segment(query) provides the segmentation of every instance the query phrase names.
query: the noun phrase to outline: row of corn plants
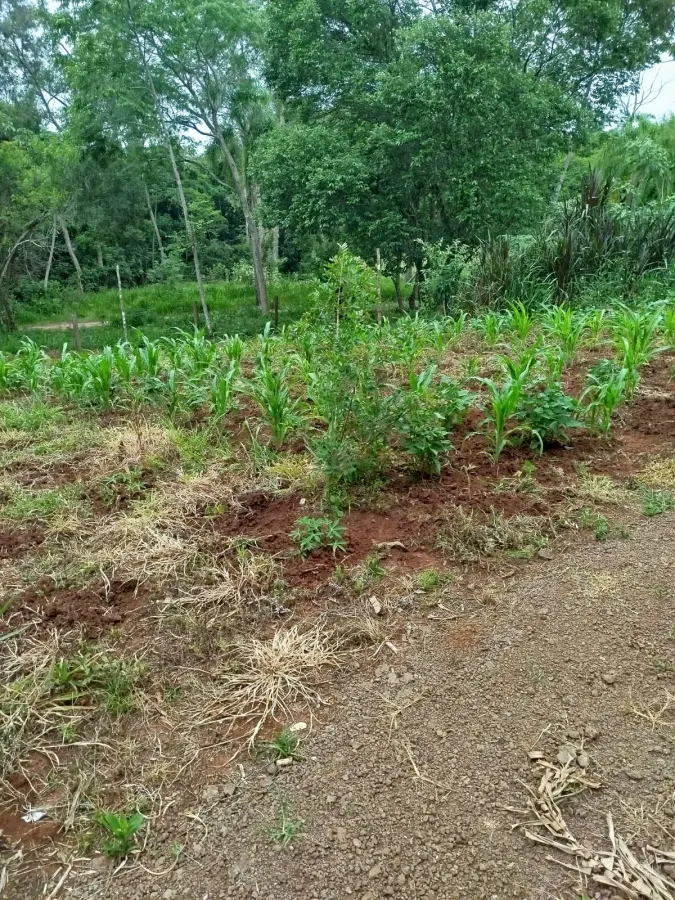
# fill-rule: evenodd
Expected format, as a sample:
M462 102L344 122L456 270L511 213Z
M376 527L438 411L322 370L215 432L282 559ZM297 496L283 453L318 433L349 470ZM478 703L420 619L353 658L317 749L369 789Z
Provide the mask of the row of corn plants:
M27 339L13 357L0 356L0 394L28 393L102 410L156 407L177 424L192 423L194 415L209 428L223 431L233 410L240 409L256 439L266 440L272 453L283 449L292 437L301 439L330 479L347 484L378 475L399 458L421 472L438 473L452 450L458 429L475 408L471 434L482 434L496 463L508 446L525 445L540 454L550 445L566 443L572 431L583 426L602 437L610 433L618 407L634 398L643 370L657 355L675 345L675 310L664 304L642 308L617 307L611 310L577 310L561 305L532 311L520 302L502 313L489 312L471 321L465 315L432 320L405 318L378 326L362 317L349 317L341 307L339 321L308 319L276 336L267 329L259 338L245 343L238 335L213 342L197 331L132 346L122 343L91 354L65 349L55 360ZM589 350L606 351L605 357L588 368L583 389L575 397L564 393L565 372Z

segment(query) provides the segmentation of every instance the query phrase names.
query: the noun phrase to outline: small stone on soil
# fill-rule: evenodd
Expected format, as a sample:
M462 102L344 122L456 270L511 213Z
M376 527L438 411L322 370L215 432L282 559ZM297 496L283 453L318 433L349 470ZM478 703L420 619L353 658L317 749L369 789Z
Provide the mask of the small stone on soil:
M572 762L576 759L577 752L575 747L567 745L560 747L557 755L557 759L560 764L564 766Z

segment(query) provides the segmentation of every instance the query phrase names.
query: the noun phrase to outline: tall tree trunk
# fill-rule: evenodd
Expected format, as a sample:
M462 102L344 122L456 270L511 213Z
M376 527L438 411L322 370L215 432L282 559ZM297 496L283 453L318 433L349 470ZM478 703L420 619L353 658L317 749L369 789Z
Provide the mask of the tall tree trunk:
M6 331L15 331L17 327L9 295L4 292L3 285L6 276L10 268L13 259L17 251L25 239L39 221L38 217L30 222L26 228L17 239L10 250L0 273L0 311L4 316Z
M413 311L419 308L420 291L421 283L421 269L419 265L415 263L415 277L412 291L409 297L409 308Z
M182 210L186 231L191 247L197 283L207 334L212 335L213 331L207 304L200 264L196 236L191 220L181 177L173 147L170 134L163 116L161 106L147 60L143 52L139 35L135 34L135 38L153 100L157 117L169 156Z
M156 239L159 251L161 262L165 262L165 253L155 214L153 210L149 193L145 179L143 179L143 183L147 207L152 224L155 239Z
M398 306L398 308L401 312L405 312L405 310L401 285L401 277L400 266L396 272L393 279L395 289L395 293Z
M188 238L190 242L199 294L207 333L212 336L213 330L207 304L200 264L196 236L190 217L186 198L172 143L169 134L165 131L166 143L178 192Z
M43 282L45 292L47 292L54 253L57 229L57 221L56 216L54 216L53 223L51 240L50 249Z
M96 249L97 255L97 262L99 269L104 267L102 248L100 244L98 244Z
M262 312L268 314L269 308L265 278L263 256L259 230L256 224L244 176L243 177L218 125L217 120L214 115L214 124L220 148L230 170L232 177L242 208L249 240L254 275L257 303Z
M279 247L280 231L279 226L275 226L272 230L272 237L271 260L272 270L276 276L279 270Z
M84 294L81 268L71 240L67 226L64 219L60 218L60 224L67 250L75 269L77 278L79 293Z
M562 169L551 200L552 204L556 204L558 202L572 160L573 154L571 149L567 152Z

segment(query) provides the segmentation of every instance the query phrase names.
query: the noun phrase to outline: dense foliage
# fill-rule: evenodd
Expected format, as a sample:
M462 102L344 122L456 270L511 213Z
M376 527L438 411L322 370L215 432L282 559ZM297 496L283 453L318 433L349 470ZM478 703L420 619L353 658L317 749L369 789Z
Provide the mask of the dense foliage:
M675 2L663 0L648 3L588 0L437 0L430 4L409 0L207 0L58 0L0 0L0 317L5 330L15 328L17 304L59 316L71 295L116 285L116 267L125 286L195 280L207 331L212 327L205 282L248 280L263 316L270 307L269 280L281 272L315 276L343 242L373 265L378 251L403 308L404 298L436 308L502 306L518 300L573 300L599 292L626 298L643 290L646 274L662 271L675 253L675 217L672 200L675 143L672 121L659 125L620 115L627 96L637 90L640 73L670 48L675 28Z

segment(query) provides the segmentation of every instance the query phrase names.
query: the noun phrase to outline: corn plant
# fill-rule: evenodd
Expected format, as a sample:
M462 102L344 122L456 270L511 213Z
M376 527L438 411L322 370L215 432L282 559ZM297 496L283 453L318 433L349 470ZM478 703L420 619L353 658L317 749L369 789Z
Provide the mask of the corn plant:
M523 341L527 339L531 332L534 326L534 321L532 317L521 301L516 301L510 305L508 314L510 330L514 333Z
M599 345L606 322L606 311L603 309L596 309L585 316L585 330L587 335L585 342L588 347L593 348Z
M114 369L119 379L120 383L124 385L127 390L131 389L131 384L135 369L135 362L134 357L130 355L128 345L120 341L113 350L113 357Z
M489 378L482 378L478 379L488 392L488 402L485 408L486 415L479 425L479 429L487 438L491 448L491 456L494 462L498 463L503 450L511 443L511 439L515 437L521 437L532 430L521 423L508 427L518 409L523 383L526 371L517 378L508 378L500 384Z
M604 360L588 372L587 379L588 385L581 397L581 402L584 407L585 415L591 428L603 435L607 435L611 429L613 412L626 399L628 373L625 368L619 368L609 360Z
M143 336L141 344L138 345L135 352L135 370L139 376L143 378L150 386L156 387L159 380L160 372L160 367L161 351L159 343L150 341L147 336Z
M653 357L666 348L656 346L656 340L662 317L661 309L643 311L622 308L616 319L614 346L620 366L626 370L625 386L629 395L634 393L640 378L640 369L649 363Z
M86 358L86 374L85 388L93 397L96 403L106 410L111 406L115 371L115 361L112 348L107 345L100 354L94 354Z
M662 328L668 347L672 350L675 346L675 307L670 306L663 310Z
M572 359L580 345L583 333L586 326L586 317L574 312L570 306L561 305L551 307L545 320L545 328L563 351L564 357L566 362Z
M467 312L461 311L456 317L448 317L442 322L441 329L441 334L444 338L444 342L455 344L461 337L465 330L467 318ZM437 340L434 345L438 352L442 351L444 345Z
M275 371L263 355L261 355L257 372L251 386L251 394L259 405L265 421L271 430L272 442L277 450L281 448L288 434L297 425L299 418L298 412L299 406L299 401L292 399L287 382L288 367L285 367Z
M546 380L548 385L553 386L560 383L567 358L565 352L561 346L554 346L552 347L545 347L542 351L541 356L541 360L546 369Z
M45 355L35 342L28 338L24 338L12 361L12 368L14 376L14 387L23 390L28 390L34 393L38 391L44 368Z
M0 394L8 393L13 388L13 372L10 363L5 354L0 351Z
M474 327L487 345L492 346L496 345L502 335L503 327L503 321L495 312L489 312L474 321Z
M540 346L539 341L523 350L519 356L515 359L506 355L501 355L497 356L497 360L511 380L523 382L527 377L531 370L537 363Z
M64 342L60 358L51 365L48 371L49 383L51 387L57 394L70 400L82 400L87 392L88 371L87 366L87 357L82 354L69 351L67 343Z
M192 333L181 332L182 340L182 347L184 358L184 367L191 372L197 372L206 370L215 363L219 348L215 342L207 338L203 330L195 328Z
M209 410L215 424L219 423L226 415L232 407L233 403L233 397L238 367L234 360L232 360L228 369L223 371L216 372L211 385Z
M244 342L239 335L235 335L227 338L224 343L224 347L226 356L230 361L236 365L237 371L239 371L245 347Z

